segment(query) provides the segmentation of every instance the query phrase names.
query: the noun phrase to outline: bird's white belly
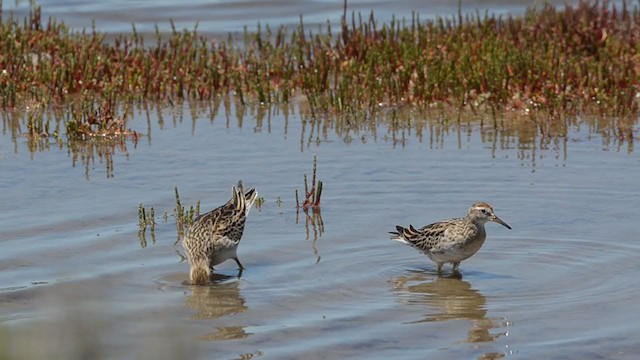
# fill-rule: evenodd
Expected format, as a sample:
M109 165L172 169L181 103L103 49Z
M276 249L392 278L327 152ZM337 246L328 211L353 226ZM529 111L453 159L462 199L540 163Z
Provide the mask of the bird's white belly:
M216 247L210 259L210 266L212 267L221 263L229 259L236 257L238 244L225 237L226 238L220 238L216 240Z
M446 248L439 250L441 251L427 253L427 256L433 261L438 263L453 262L459 262L467 259L472 256L480 249L484 242L484 239L478 240L471 243L468 243L463 246L453 246Z

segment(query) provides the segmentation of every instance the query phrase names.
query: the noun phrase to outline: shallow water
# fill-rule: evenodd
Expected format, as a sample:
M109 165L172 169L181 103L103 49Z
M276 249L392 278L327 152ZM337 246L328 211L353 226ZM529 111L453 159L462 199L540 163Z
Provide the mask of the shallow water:
M275 1L253 0L216 1L204 0L191 0L186 5L183 1L167 0L154 1L153 5L145 1L117 0L44 0L36 2L42 7L43 20L51 16L63 20L70 27L77 30L91 29L94 23L99 30L112 33L131 32L133 22L139 34L154 33L157 26L161 32L171 31L171 20L179 31L184 28L192 29L196 24L200 33L225 36L229 33L243 32L245 27L252 31L257 29L257 24L293 28L299 25L301 15L307 28L314 31L329 22L335 27L340 24L340 19L344 11L344 2L340 0L281 0ZM349 0L348 11L362 14L365 18L373 11L380 22L388 22L393 18L410 20L414 11L424 19L438 16L450 18L458 13L458 2L445 0L403 0L399 1L379 0ZM543 4L542 2L519 0L462 0L461 9L464 14L472 14L478 11L483 15L486 10L494 14L521 14L527 6ZM4 1L4 17L14 14L18 19L29 15L29 1ZM566 1L551 0L546 2L560 6L564 5Z
M640 290L636 204L640 160L631 143L616 137L601 119L580 118L566 122L566 136L542 136L521 118L501 119L499 130L493 130L493 120L471 116L460 121L437 114L425 119L414 113L411 126L378 121L367 128L315 125L294 106L283 109L250 108L240 117L232 106L217 112L183 106L136 111L128 126L147 135L134 144L71 148L53 143L33 152L24 136L13 137L6 113L0 145L2 200L0 204L0 331L9 340L5 351L18 358L56 354L61 358L80 358L88 352L108 359L138 356L145 358L381 358L633 358L640 350L636 312ZM165 224L162 213L175 207L174 186L179 186L182 203L188 206L201 199L203 211L227 201L231 186L240 178L258 189L266 204L251 212L238 255L247 268L239 279L234 261L219 265L215 282L209 287L187 286L188 265L181 261L173 216ZM488 201L513 230L488 223L488 240L478 254L461 264L461 276L437 275L427 258L408 247L389 240L387 232L397 224L421 225L451 216L461 216L474 201ZM296 214L294 191L303 189L303 173L311 174L313 154L318 157L318 176L324 183L321 214ZM139 202L156 210L155 232L138 236L137 209Z
M218 112L181 105L169 108L136 109L127 126L146 135L136 142L82 144L32 143L27 138L24 116L1 113L0 162L0 357L29 358L275 358L539 358L570 359L601 358L632 359L640 352L638 312L640 239L637 230L637 179L640 174L640 159L629 138L620 138L608 119L584 118L562 121L558 127L539 127L526 118L492 119L469 115L460 120L443 114L407 115L411 122L393 126L383 119L363 128L310 122L297 106L268 109L253 107L238 115L232 103ZM144 2L41 1L44 16L54 15L76 28L91 27L92 17L101 31L130 31L132 21L140 32L153 32L155 22L165 32L172 17L179 28L192 26L198 18L200 32L218 34L255 28L256 22L297 26L301 12L307 25L338 24L342 2L190 2L190 7L163 0L150 10ZM192 205L201 200L204 211L226 202L237 179L257 188L266 203L251 213L238 254L247 268L239 279L234 261L219 265L214 283L207 287L187 286L188 268L176 243L174 185L179 187L183 204ZM488 223L488 240L478 254L461 264L461 276L437 275L427 257L387 238L395 224L421 225L452 216L461 216L474 201L488 201L514 230ZM413 9L425 17L455 14L456 2L350 1L350 9L367 13L372 7L382 22L396 16L410 18ZM324 182L321 215L296 213L294 191L303 189L303 173L311 174L313 154L318 156L319 178ZM522 2L462 2L465 12L487 7L495 13L522 12ZM156 230L139 233L136 210L139 203L156 210ZM4 14L27 15L27 2L4 2ZM638 134L637 119L631 120L633 133Z

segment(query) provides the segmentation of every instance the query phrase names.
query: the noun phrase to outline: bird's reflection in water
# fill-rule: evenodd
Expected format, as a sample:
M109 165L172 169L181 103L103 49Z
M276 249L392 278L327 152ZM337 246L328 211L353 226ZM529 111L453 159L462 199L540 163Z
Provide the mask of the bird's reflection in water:
M503 318L487 318L486 299L478 290L472 288L470 283L462 279L460 272L442 276L421 271L411 271L407 275L397 277L392 280L395 292L401 302L411 305L423 306L427 312L424 317L410 323L438 322L452 320L470 320L470 327L465 342L473 343L492 342L507 332L492 333L491 329L506 327L509 323ZM500 357L505 355L492 353L487 355L496 355Z
M237 278L235 277L219 274L213 274L211 278L211 284L206 286L189 286L191 294L186 297L185 302L186 307L197 311L192 317L194 319L218 319L226 316L246 312L249 308L245 304L245 300L242 296L239 287L239 281L229 281ZM224 326L222 327L217 327L215 331L200 337L204 340L222 340L246 338L250 335L240 326Z

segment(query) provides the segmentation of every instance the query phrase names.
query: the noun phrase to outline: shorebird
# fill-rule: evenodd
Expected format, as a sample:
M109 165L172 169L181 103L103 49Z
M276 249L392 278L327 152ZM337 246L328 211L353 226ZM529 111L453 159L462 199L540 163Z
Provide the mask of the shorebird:
M237 248L242 237L246 218L257 197L257 191L252 189L244 193L242 181L239 181L237 185L232 187L232 197L226 204L197 217L187 231L183 239L183 244L190 266L190 280L192 284L201 285L209 282L212 267L230 259L235 260L241 273L244 268L237 256Z
M453 218L430 224L418 229L410 225L407 229L401 226L396 226L397 232L390 232L392 239L409 245L424 253L430 259L436 263L439 273L445 263L453 263L453 271L458 271L460 263L475 254L482 246L486 238L484 224L490 220L511 229L509 225L495 215L492 207L488 203L480 202L472 205L469 209L466 216L462 218Z

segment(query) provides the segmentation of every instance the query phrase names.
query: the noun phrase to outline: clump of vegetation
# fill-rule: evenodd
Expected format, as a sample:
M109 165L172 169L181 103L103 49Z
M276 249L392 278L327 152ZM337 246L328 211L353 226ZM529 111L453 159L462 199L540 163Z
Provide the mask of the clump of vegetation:
M140 135L135 131L126 128L126 122L124 117L115 116L109 105L105 103L102 108L94 111L95 112L84 111L79 119L74 119L66 121L66 133L69 138L75 139L86 140L92 138L105 138L128 137L136 141Z
M175 192L176 204L173 210L173 215L176 220L177 239L175 243L176 245L184 234L187 229L192 225L194 220L200 214L200 201L197 202L195 206L190 206L188 209L182 205L177 186L174 189ZM155 245L155 227L156 223L155 214L155 209L151 206L148 211L141 202L138 207L138 226L139 224L138 238L143 248L147 246L146 235L147 228L150 227L150 234ZM166 223L168 222L168 211L165 210L161 219Z
M298 190L295 191L296 203L296 223L299 223L299 210L302 209L305 216L305 224L306 238L307 240L311 239L311 233L313 233L312 246L313 251L316 257L316 263L320 262L321 257L316 244L317 240L321 237L324 232L324 224L321 212L320 205L323 186L322 181L317 180L317 158L314 154L313 163L313 173L310 187L308 184L307 173L304 174L305 194L305 200L300 204ZM308 212L310 208L312 212ZM279 205L282 202L278 201Z
M322 181L316 180L317 174L317 158L314 154L313 163L313 172L311 184L311 190L309 187L306 173L304 174L305 196L304 202L300 203L299 198L298 190L296 189L295 193L296 201L296 206L298 209L302 208L306 213L310 208L313 210L319 209L320 205L321 198L323 185Z
M155 244L155 224L156 226L155 217L155 211L152 206L149 211L149 215L147 217L147 212L145 208L141 202L138 207L139 227L138 234L138 238L140 241L142 249L147 246L146 236L146 232L147 226L150 226L150 234L152 238L153 243Z
M10 121L13 135L26 137L29 149L32 153L49 147L53 144L61 147L66 144L72 155L72 160L74 167L80 159L85 167L87 179L89 175L89 168L95 161L96 156L106 164L107 177L113 177L113 155L116 151L127 152L127 142L132 141L135 147L140 136L138 132L126 128L126 111L121 115L116 116L110 105L105 103L98 109L89 108L81 110L75 109L76 104L69 104L69 108L56 107L52 109L47 105L38 100L31 99L25 105L23 111L14 111L0 114L4 118L7 113L7 117L15 121ZM26 133L20 130L20 118L26 118Z
M306 29L303 22L292 32L267 26L253 33L245 32L243 44L236 45L234 39L212 40L199 35L196 30L172 31L166 39L157 31L155 39L144 39L133 26L132 34L119 36L112 42L106 42L104 34L94 31L71 32L64 24L53 19L43 24L39 7L34 7L27 21L3 20L0 24L0 107L5 109L20 106L30 101L57 106L78 103L73 119L82 119L91 127L124 130L117 121L109 127L109 119L119 119L114 110L134 101L149 100L173 102L180 99L211 100L222 94L234 93L241 104L253 101L264 103L287 102L301 94L315 115L361 111L376 113L380 107L414 106L422 109L443 106L459 109L529 112L540 110L551 112L590 112L616 115L638 113L640 25L640 12L623 1L620 7L607 1L595 2L584 1L558 9L548 4L530 9L522 16L466 15L422 21L417 13L410 18L380 24L373 14L364 18L359 14L347 14L347 1L338 31L329 23L321 33L313 34ZM70 132L91 133L79 120L71 120ZM95 106L107 102L109 112L102 112L96 117Z
M187 229L192 225L194 220L200 213L200 201L197 202L195 206L190 206L188 210L181 204L179 193L177 187L175 187L176 206L173 213L176 220L177 235L177 239L176 243L181 239Z
M257 197L255 201L255 203L256 209L261 210L262 206L265 202L265 201L264 197Z

